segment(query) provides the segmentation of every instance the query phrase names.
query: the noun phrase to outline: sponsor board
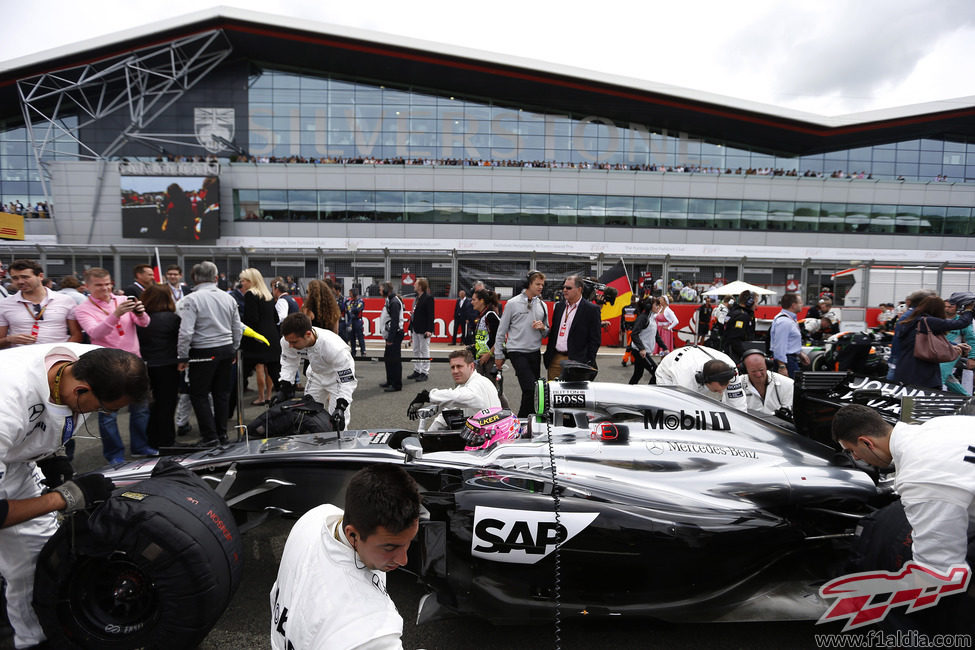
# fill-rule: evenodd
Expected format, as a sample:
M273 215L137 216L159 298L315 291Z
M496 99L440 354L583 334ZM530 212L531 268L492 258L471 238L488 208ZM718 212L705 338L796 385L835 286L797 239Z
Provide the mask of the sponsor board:
M590 525L598 517L598 512L561 512L557 524L554 512L510 509L482 506L476 506L475 511L471 550L472 556L497 562L519 564L535 564L555 550L556 542L564 544Z

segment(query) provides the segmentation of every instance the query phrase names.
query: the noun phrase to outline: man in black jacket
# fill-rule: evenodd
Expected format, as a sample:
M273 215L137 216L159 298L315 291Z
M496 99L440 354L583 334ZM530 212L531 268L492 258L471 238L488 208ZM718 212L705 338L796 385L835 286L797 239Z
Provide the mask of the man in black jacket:
M462 289L458 291L458 296L455 302L454 318L453 323L454 328L451 340L451 345L455 345L458 338L465 344L467 336L468 312L470 301L466 296L466 292Z
M380 317L380 331L385 343L384 353L383 357L386 371L386 383L380 384L386 392L402 391L402 376L401 345L403 338L403 302L396 294L392 284L384 281L381 290L386 301Z
M547 369L549 380L557 379L561 372L562 361L567 359L596 367L596 357L601 341L601 331L600 308L582 298L583 282L581 277L574 275L566 278L563 288L565 300L555 306L552 321L552 329L549 333L548 342L544 355L544 362Z
M741 362L747 343L755 339L755 317L754 312L755 298L751 291L746 290L739 295L736 305L731 309L725 325L723 337L724 351L737 363Z
M425 277L419 277L414 284L417 292L410 324L413 352L413 372L406 378L418 381L427 381L430 365L430 343L434 328L434 300L430 292L428 281Z

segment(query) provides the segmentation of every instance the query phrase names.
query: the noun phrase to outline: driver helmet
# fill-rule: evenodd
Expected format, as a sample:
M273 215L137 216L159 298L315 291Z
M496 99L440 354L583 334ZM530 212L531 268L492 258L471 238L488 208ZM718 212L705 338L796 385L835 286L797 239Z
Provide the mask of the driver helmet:
M468 444L464 449L468 451L487 448L499 442L515 438L520 435L520 423L518 419L510 410L499 407L490 407L479 411L467 419L465 426L461 431L461 435Z

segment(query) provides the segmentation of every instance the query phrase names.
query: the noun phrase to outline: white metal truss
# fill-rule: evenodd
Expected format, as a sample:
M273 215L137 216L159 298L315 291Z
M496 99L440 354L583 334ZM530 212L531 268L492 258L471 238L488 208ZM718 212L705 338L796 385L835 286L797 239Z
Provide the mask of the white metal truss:
M87 159L108 159L128 141L157 139L142 131L176 101L230 55L232 48L222 30L209 30L162 44L60 70L22 79L17 82L25 122L38 164L55 152L56 142L68 139L78 144L79 157ZM128 110L127 123L113 141L102 151L96 151L78 136L85 128L124 109ZM193 133L165 135L159 141L199 146ZM77 115L78 122L75 133L66 128L61 119L66 115Z

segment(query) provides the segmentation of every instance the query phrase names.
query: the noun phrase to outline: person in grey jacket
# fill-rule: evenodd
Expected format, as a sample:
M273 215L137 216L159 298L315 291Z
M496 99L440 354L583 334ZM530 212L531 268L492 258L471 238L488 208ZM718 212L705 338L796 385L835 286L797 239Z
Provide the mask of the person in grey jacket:
M534 385L540 376L541 344L550 329L547 305L539 298L545 283L545 275L538 271L531 271L527 278L527 286L522 293L507 301L496 336L495 349L495 363L499 369L503 366L505 358L509 359L515 371L522 393L518 414L519 418L527 417L531 414Z
M217 287L217 266L212 262L206 261L194 266L191 272L191 278L195 285L193 292L183 297L177 305L180 325L177 347L178 371L189 369L189 386L191 402L199 424L203 445L214 446L227 443L226 424L229 414L229 403L233 380L233 361L241 340L243 328L235 299ZM213 406L211 411L210 400L211 394Z

